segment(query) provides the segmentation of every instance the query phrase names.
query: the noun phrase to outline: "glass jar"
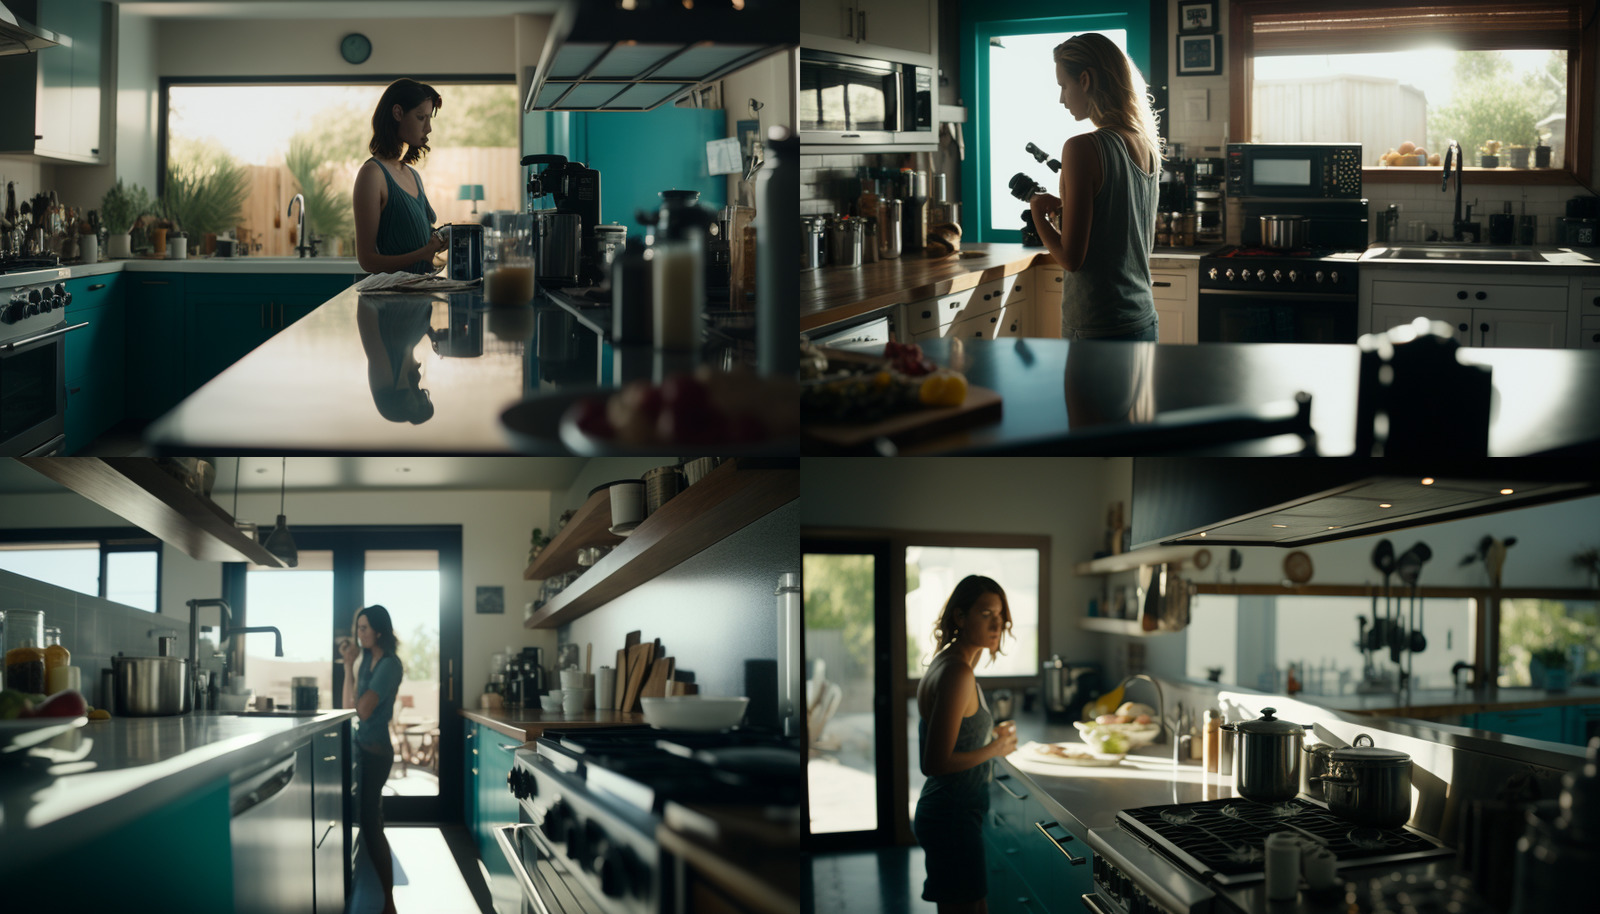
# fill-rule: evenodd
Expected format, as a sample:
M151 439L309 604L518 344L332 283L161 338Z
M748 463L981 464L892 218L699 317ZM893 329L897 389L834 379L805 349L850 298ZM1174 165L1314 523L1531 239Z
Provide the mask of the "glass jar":
M5 640L6 687L28 693L42 694L46 687L44 637L44 617L41 611L11 610L6 613Z
M72 687L69 679L70 661L70 653L61 643L61 631L59 627L51 626L45 629L45 648L44 653L46 682L50 695Z

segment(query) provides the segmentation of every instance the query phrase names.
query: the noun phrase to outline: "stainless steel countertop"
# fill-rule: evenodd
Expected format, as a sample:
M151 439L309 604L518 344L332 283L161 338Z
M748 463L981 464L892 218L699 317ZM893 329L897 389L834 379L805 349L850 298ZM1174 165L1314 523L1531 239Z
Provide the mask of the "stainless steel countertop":
M25 871L31 863L72 849L220 778L238 781L311 739L317 731L353 718L355 710L332 710L307 717L237 715L203 711L176 717L119 718L97 721L21 753L0 759L0 877Z

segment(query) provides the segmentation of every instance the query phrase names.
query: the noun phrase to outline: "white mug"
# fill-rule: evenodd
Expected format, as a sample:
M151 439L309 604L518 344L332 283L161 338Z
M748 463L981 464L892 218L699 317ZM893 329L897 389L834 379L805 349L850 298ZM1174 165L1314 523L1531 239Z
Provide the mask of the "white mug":
M172 259L186 259L186 238L182 236L170 237L168 241L169 257Z
M608 489L610 500L613 527L629 530L643 519L643 499L645 486L642 480L629 480L611 485Z

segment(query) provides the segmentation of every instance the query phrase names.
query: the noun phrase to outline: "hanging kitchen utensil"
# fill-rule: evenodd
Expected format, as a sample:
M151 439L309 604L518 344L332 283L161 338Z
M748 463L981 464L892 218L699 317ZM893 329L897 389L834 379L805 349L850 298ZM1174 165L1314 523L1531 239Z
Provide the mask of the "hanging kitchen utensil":
M1159 629L1164 632L1174 632L1183 630L1188 625L1190 618L1190 607L1195 585L1177 573L1182 565L1176 563L1169 566L1164 585L1163 605L1163 613L1159 623Z
M1197 551L1193 558L1194 567L1198 570L1203 570L1209 566L1212 558L1210 551L1202 548Z
M1166 565L1147 565L1140 568L1140 586L1144 597L1140 610L1141 631L1154 632L1158 630L1162 614L1162 599Z
M1397 559L1397 572L1403 582L1411 587L1411 606L1409 622L1411 630L1407 636L1405 647L1414 653L1424 650L1426 646L1426 640L1417 624L1416 611L1419 593L1418 580L1421 568L1432 556L1431 549L1423 542L1418 542Z
M1294 584L1304 584L1311 579L1313 572L1313 566L1310 558L1305 552L1296 550L1285 557L1283 567L1285 575Z

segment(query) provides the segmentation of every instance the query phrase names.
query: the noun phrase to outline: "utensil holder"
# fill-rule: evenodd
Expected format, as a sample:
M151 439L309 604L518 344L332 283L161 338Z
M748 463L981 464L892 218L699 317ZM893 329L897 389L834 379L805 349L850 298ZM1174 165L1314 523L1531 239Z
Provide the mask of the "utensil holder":
M645 517L649 516L684 488L683 476L677 465L667 465L647 471L643 477L645 485Z

